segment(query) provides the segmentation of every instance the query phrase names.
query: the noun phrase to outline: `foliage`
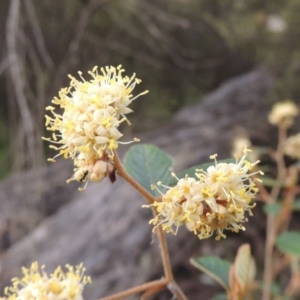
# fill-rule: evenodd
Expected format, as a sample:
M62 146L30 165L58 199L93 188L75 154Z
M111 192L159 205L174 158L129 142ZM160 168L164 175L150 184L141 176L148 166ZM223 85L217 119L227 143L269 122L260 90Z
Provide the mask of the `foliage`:
M24 1L24 11L21 6L1 3L3 17L1 22L6 21L6 44L7 50L0 65L0 75L5 74L6 83L0 83L5 100L1 104L0 161L6 157L8 140L20 133L20 138L12 158L21 153L17 169L32 168L39 165L44 152L41 140L44 108L58 87L67 85L67 73L73 73L82 65L84 73L95 64L124 65L130 73L138 72L153 93L147 101L127 107L134 98L131 93L138 80L131 82L134 77L123 77L120 68L107 68L100 77L94 68L91 81L71 79L71 88L63 89L53 103L59 106L57 113L51 105L46 108L52 115L46 117L46 127L52 134L44 140L60 145L50 147L64 157L74 161L74 173L71 179L85 184L84 189L89 181L100 182L107 177L113 182L120 176L144 197L153 213L153 231L158 236L164 274L164 278L121 292L123 297L144 292L143 299L168 288L177 299L185 300L186 297L174 278L170 262L165 233L176 234L181 226L202 240L216 234L217 241L226 237L223 231L238 232L245 229L244 225L255 206L252 202L258 192L267 217L264 265L261 269L263 285L256 282L256 264L247 243L239 247L233 263L215 256L201 256L191 259L192 264L212 277L224 287L228 299L248 299L257 294L268 300L273 295L286 299L299 295L299 281L300 233L290 225L292 214L299 209L299 144L292 145L292 155L287 150L289 129L298 111L297 105L286 110L286 103L281 103L280 109L273 109L270 123L278 127L278 149L266 149L265 153L276 162L276 174L268 171L262 182L256 176L261 173L257 166L259 160L245 159L249 151L246 147L236 160L216 161L192 167L176 175L171 173L174 162L166 152L152 145L134 145L125 155L123 165L116 151L123 135L119 130L122 122L130 123L125 115L133 109L140 112L133 122L139 125L137 131L148 127L145 115L158 116L163 121L175 111L216 87L226 79L246 71L263 62L273 71L277 80L273 100L284 98L300 98L297 76L299 72L299 0L257 1L189 0L188 4L174 1L84 1L36 2ZM13 289L5 289L8 300L25 291L17 283L28 282L26 270L23 278L13 284ZM284 268L289 268L290 274L284 287L279 279ZM48 294L61 294L62 289L50 281ZM44 279L38 270L39 290L44 288ZM80 282L81 278L70 266L71 280L75 275ZM7 128L11 129L11 137L6 136ZM76 291L80 300L82 290ZM119 294L109 298L118 299ZM36 276L31 281L34 287Z
M50 100L61 84L66 85L68 80L66 74L73 73L79 69L84 72L96 65L116 65L121 63L130 72L136 71L146 81L151 92L147 100L133 105L134 110L139 112L134 121L143 120L135 130L151 128L165 122L176 111L183 106L196 101L203 95L214 89L227 79L245 72L261 64L268 65L276 78L276 87L272 101L287 97L300 100L297 77L299 70L298 61L300 56L298 16L299 0L278 0L269 2L253 0L242 1L236 0L171 1L107 1L71 0L58 2L26 0L19 8L19 20L11 19L11 7L7 1L0 3L0 40L2 45L0 75L0 91L4 100L0 102L0 117L11 137L6 137L4 147L7 153L9 144L22 128L26 129L17 145L11 145L10 164L15 170L28 169L41 164L44 150L39 138L44 132L37 130L43 128L43 108ZM34 132L34 139L30 138L30 125L26 124L20 103L20 98L26 101L33 124L38 124ZM13 75L5 61L15 50L21 70L20 77ZM5 26L10 20L16 24L15 28L24 34L27 38L21 39L19 34ZM5 52L7 40L5 36L16 40L16 48ZM18 94L17 88L21 83L24 95ZM36 160L29 159L34 148Z
M169 182L172 177L171 176L172 167L173 163L171 157L167 153L160 149L152 145L145 145L136 145L130 148L130 149L126 154L124 158L124 166L127 172L136 180L146 189L155 196L160 196L157 190L150 189L152 185L158 182L158 181Z

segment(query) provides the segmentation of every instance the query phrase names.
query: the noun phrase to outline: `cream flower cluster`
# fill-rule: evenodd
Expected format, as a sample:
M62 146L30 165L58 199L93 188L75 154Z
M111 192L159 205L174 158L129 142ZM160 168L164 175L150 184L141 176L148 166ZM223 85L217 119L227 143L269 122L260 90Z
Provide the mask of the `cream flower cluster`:
M286 128L290 127L293 123L293 119L299 114L299 110L298 108L292 101L286 100L287 101L280 102L274 105L270 114L269 115L269 122L274 125L276 125L283 124Z
M232 154L233 156L237 156L239 158L243 156L244 152L245 145L247 147L249 147L251 146L251 143L249 139L245 136L236 136L233 141Z
M126 120L129 125L130 123L125 115L132 111L128 106L138 97L148 92L148 90L134 97L132 94L134 87L141 82L134 74L130 77L122 75L124 71L121 66L116 67L111 67L101 68L101 73L99 74L96 66L89 73L93 79L87 82L79 71L80 81L70 75L71 81L69 87L61 89L59 93L59 97L55 97L51 102L63 110L62 114L55 112L55 107L51 106L46 108L51 114L51 116L46 115L46 126L47 130L52 131L52 138L42 138L58 146L52 145L49 147L59 151L59 154L49 160L54 162L56 157L61 155L65 158L73 158L75 167L74 176L68 181L75 180L83 182L94 181L101 181L112 169L111 159L113 155L113 151L118 148L119 140L123 135L119 130L120 124Z
M299 159L300 161L300 133L297 134L293 136L291 136L285 141L284 148L284 152L286 155L296 159Z
M216 159L216 155L210 157L215 160L215 165L209 167L206 171L198 169L195 175L197 179L188 177L180 179L176 177L178 181L175 187L169 187L166 193L162 195L161 201L156 201L151 205L156 208L158 215L149 222L155 225L154 230L157 226L161 225L164 231L176 234L179 227L185 225L189 231L194 232L201 240L210 237L216 231L216 239L224 238L227 236L222 231L226 229L235 232L245 229L242 223L246 221L245 213L247 210L251 216L252 214L251 210L256 204L250 204L255 197L258 190L255 184L255 179L250 178L257 173L261 173L260 171L249 174L247 173L259 162L251 163L245 159L250 150L245 148L244 154L240 160L235 163L217 163Z
M69 265L65 265L67 270L65 273L59 266L49 277L45 272L43 267L39 268L37 261L31 265L30 269L22 268L23 278L16 278L12 279L12 286L6 287L4 291L5 295L5 298L0 298L2 300L76 300L83 300L82 294L84 286L88 283L92 283L90 277L82 275L85 270L82 265L82 264L75 267L75 268Z
M252 162L258 161L259 155L258 151L254 148L253 148L250 140L245 135L241 136L243 135L239 136L236 136L233 141L232 148L232 153L231 151L232 156L236 156L234 157L240 158L244 155L244 151L245 147L252 147L252 151L248 153L248 160Z

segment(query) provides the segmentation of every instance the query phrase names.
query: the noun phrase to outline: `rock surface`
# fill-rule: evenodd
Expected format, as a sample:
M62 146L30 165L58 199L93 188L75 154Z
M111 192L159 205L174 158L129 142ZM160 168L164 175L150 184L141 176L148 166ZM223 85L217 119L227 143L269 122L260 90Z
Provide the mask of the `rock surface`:
M151 234L151 228L148 224L151 211L140 207L145 201L120 178L113 185L107 180L99 184L90 184L85 192L78 192L74 185L65 185L65 180L70 177L72 169L69 163L60 161L37 173L15 175L0 184L0 220L11 219L14 245L1 254L1 264L0 283L1 289L9 283L10 278L19 274L20 267L36 260L46 265L51 272L58 264L76 264L83 262L94 283L86 288L85 299L95 299L101 296L111 294L155 278L159 278L163 275L159 253L157 238ZM206 162L210 154L219 153L220 158L228 158L234 134L240 130L245 130L255 142L263 144L270 142L270 134L274 134L274 130L266 122L269 107L266 100L268 95L272 90L272 78L265 69L258 69L245 75L231 80L193 106L185 108L176 114L169 124L162 128L140 135L142 142L151 143L161 147L172 155L175 161L175 169L179 171L189 166ZM196 236L182 228L176 237L168 235L168 243L175 272L184 289L188 290L191 299L196 299L193 293L199 293L199 273L189 266L188 258L199 251L200 244L202 253L224 255L224 248L231 247L227 240L218 243L212 239L199 242ZM241 240L254 241L256 237L251 230L241 233ZM170 295L157 297L157 299L170 299ZM52 216L45 218L50 209ZM204 293L201 299L207 299Z

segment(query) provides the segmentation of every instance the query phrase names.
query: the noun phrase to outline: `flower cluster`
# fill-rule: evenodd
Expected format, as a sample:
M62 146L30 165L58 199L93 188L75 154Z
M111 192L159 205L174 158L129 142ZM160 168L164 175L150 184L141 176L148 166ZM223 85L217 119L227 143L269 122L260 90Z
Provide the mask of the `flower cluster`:
M297 134L293 136L291 136L285 141L284 148L284 152L286 155L296 159L300 159L300 133Z
M224 238L227 236L222 231L226 229L235 232L246 229L241 224L246 221L245 213L247 210L251 216L251 209L256 205L251 203L259 189L255 186L255 179L251 179L252 175L263 172L258 171L251 174L247 174L258 162L252 163L246 160L246 156L250 150L245 147L244 154L240 160L235 163L217 163L216 158L217 154L210 157L215 160L215 164L209 167L206 171L202 170L197 170L194 178L187 177L179 179L173 174L179 182L173 187L169 187L166 193L162 195L161 201L156 201L151 205L156 208L157 216L149 222L155 225L154 229L158 226L162 226L163 230L176 234L179 226L185 225L189 231L194 232L201 239L208 238L216 231L216 239Z
M253 148L251 142L249 139L246 135L239 135L241 136L236 136L233 141L231 155L239 159L240 158L244 155L244 151L245 147L252 147L252 151L248 153L248 159L250 162L254 162L258 160L259 156L259 154L256 148L254 146Z
M251 143L249 139L245 136L236 136L233 141L232 154L233 155L239 158L243 156L244 152L245 145L247 147L249 147L251 146Z
M293 119L299 114L299 110L295 104L291 101L287 100L286 101L280 102L274 105L270 114L269 115L269 122L274 125L278 125L281 124L285 126L286 128L290 127L293 123Z
M5 298L0 298L2 300L39 300L43 299L48 300L83 300L82 294L84 286L88 283L92 283L90 277L82 275L85 270L82 265L82 264L75 267L75 268L69 265L65 265L67 270L65 273L59 266L49 277L44 270L44 265L40 269L37 262L31 264L30 269L22 268L23 278L16 278L12 279L12 286L5 288Z
M70 86L62 89L59 93L59 97L55 97L51 102L64 110L62 114L55 112L53 105L46 108L51 114L51 116L46 115L46 124L47 130L52 131L52 138L42 138L58 146L52 145L49 147L59 151L59 154L49 160L54 162L56 157L61 155L65 158L73 158L75 167L74 176L68 181L75 180L82 182L95 181L100 181L111 172L112 168L111 160L113 156L113 152L121 142L119 140L123 135L119 130L120 124L125 121L129 124L131 124L125 115L133 111L128 107L130 103L138 97L149 92L147 91L133 97L132 92L135 86L141 82L134 74L130 77L122 75L124 71L120 66L116 68L112 67L101 68L101 73L99 74L96 66L89 73L93 79L87 82L79 71L81 81L69 75L71 79Z

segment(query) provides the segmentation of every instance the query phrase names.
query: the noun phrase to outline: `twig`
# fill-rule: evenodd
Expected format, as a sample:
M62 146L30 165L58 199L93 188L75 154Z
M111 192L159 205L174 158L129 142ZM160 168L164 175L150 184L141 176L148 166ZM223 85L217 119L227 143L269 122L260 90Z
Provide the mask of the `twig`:
M151 296L157 293L163 289L161 288L165 288L163 287L159 287L157 286L155 287L151 289L150 289L143 294L140 299L141 300L145 300Z
M160 249L163 266L165 276L169 286L175 287L172 289L178 300L188 300L177 284L174 280L168 251L166 239L163 231L161 226L157 226L157 232L159 240ZM158 199L151 194L143 187L136 181L130 176L124 168L116 151L114 151L114 161L115 169L117 170L117 174L127 181L131 185L141 194L142 194L147 201L151 204ZM154 216L158 216L156 210L153 208L152 209Z
M172 284L172 286L169 286L169 289L173 291L175 296L176 296L178 300L188 300L184 293L181 289L177 284L175 281Z
M267 218L266 241L265 252L264 275L263 295L262 300L269 300L271 293L271 287L273 275L273 250L275 242L276 236L276 228L275 224L276 220L276 216L268 214ZM285 179L286 170L284 161L283 156L283 144L286 138L286 129L283 125L279 125L279 132L278 145L275 157L277 166L277 182L281 182ZM270 194L269 203L274 203L278 197L280 192L280 185L277 185L272 188L272 190Z
M19 27L20 4L20 0L11 0L9 9L8 18L6 25L6 38L8 54L9 66L10 73L13 84L17 102L21 116L26 137L27 144L29 153L29 158L27 162L28 163L34 164L36 156L35 153L35 144L34 127L34 123L31 114L24 91L25 87L24 80L22 77L21 63L17 51L17 39Z
M146 200L151 204L154 202L154 196L153 196L143 187L136 181L130 176L124 168L116 151L114 153L114 161L115 169L117 170L117 174L127 181L130 185L131 185L142 195L143 195Z
M53 61L46 48L44 40L35 11L34 6L31 0L24 0L25 6L28 16L29 21L33 31L34 36L36 41L37 49L40 55L47 66L49 68L53 66Z
M168 282L173 282L174 280L171 268L171 265L169 257L168 250L167 246L166 239L161 226L158 226L156 231L159 239L159 244L163 265L165 275ZM157 216L157 213L155 209L153 208L152 210L155 217Z
M124 299L124 298L138 293L156 288L162 288L166 287L168 283L167 280L161 279L163 280L157 280L153 281L134 287L121 292L110 296L100 298L100 299L97 300L113 300Z
M0 64L0 77L2 73L9 67L10 63L8 58L6 58L2 60Z
M110 0L91 0L84 9L81 10L79 15L77 24L74 27L73 38L66 47L66 51L60 64L57 69L56 75L56 79L53 86L57 86L59 81L60 81L63 73L64 75L67 71L70 63L76 62L76 59L84 33L86 30L92 19L92 15L96 12L99 7L105 5Z
M163 61L148 54L145 51L141 51L137 49L133 49L129 47L130 46L125 44L120 40L106 39L98 36L87 31L84 35L83 40L93 44L97 46L99 49L104 48L115 51L117 53L121 53L122 55L142 61L158 69L163 69Z

